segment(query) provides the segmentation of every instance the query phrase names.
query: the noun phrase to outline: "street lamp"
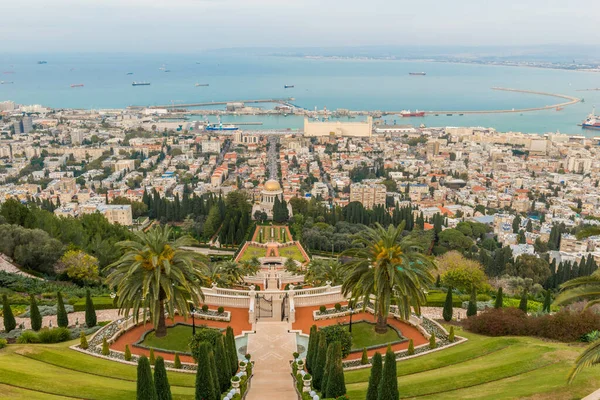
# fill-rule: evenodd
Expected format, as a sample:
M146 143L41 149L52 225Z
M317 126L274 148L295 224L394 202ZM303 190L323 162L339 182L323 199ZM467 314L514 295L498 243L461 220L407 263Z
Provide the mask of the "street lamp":
M194 313L196 310L193 304L194 303L189 302L190 312L192 319L193 336L195 337L196 333L195 320Z
M351 334L352 330L352 318L354 310L351 306L349 309L350 314L349 327L349 331Z

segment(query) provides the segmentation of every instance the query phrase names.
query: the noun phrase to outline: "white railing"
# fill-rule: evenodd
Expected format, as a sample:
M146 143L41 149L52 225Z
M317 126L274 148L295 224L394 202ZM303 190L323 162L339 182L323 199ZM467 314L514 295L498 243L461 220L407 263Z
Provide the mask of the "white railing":
M302 296L307 295L318 294L323 293L328 291L328 288L325 286L321 287L319 287L304 289L296 290L295 293L296 296Z
M250 303L250 296L239 296L225 295L210 293L205 293L205 298L204 303L209 305L222 306L226 307L227 306L237 308L248 308Z
M304 276L298 275L295 275L291 276L281 277L280 280L281 284L295 283L300 282L304 282Z
M215 289L214 287L215 294L223 295L238 296L249 296L249 291L245 290L229 289L216 287Z
M295 296L295 303L296 307L320 305L335 303L345 301L346 297L339 291L336 292L329 292L309 295L299 296Z

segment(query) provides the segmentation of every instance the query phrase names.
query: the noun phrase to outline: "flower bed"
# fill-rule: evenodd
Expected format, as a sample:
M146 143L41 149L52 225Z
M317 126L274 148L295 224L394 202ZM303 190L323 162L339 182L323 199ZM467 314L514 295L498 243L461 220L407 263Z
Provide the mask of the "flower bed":
M231 322L231 311L224 311L222 314L215 310L210 310L204 311L199 309L193 314L196 318L208 320Z

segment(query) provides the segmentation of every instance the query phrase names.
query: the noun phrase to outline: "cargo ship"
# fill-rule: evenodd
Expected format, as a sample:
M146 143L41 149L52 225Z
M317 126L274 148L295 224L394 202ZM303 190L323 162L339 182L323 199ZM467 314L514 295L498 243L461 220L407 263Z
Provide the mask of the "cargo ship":
M209 85L210 84L206 84L196 83L195 86L198 87L208 87Z
M591 114L589 114L587 118L581 125L584 129L600 130L600 116L595 115L595 108L594 108Z
M400 115L403 117L424 117L426 112L417 110L413 112L412 112L409 110L404 110L400 112Z
M148 82L136 82L135 80L132 84L132 86L146 86L151 84Z
M409 72L409 75L418 76L425 76L426 74L426 72Z
M5 84L14 84L14 82L12 81L0 81L0 84L4 85Z
M47 64L47 61L38 61L37 64Z
M216 124L210 124L205 127L205 130L210 131L235 131L239 129L237 126L231 125L223 125L219 123L218 125Z
M71 88L84 87L84 84L71 84L70 86Z
M290 88L294 88L294 85L284 85L285 90L286 89Z
M133 72L129 72L125 75L133 75Z

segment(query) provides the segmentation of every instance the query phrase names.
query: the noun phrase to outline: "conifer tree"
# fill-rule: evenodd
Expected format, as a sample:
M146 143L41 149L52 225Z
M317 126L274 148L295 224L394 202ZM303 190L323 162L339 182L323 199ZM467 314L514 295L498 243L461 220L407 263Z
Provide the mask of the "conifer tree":
M524 290L520 300L519 307L523 312L527 313L528 307L528 297L527 292L528 291Z
M429 348L431 349L435 349L437 346L435 332L432 332L432 333L429 339Z
M317 329L316 325L312 325L310 329L308 348L306 358L306 367L309 373L312 373L312 362L317 344Z
M338 341L334 341L329 347L333 346L331 355L332 359L329 364L329 370L327 375L326 386L324 392L327 398L337 398L342 395L346 394L346 389L343 369L342 358L341 343Z
M497 295L495 301L494 308L498 309L503 307L503 290L501 286L498 290Z
M63 300L61 292L57 292L57 325L60 327L68 327L69 322L68 321L68 317Z
M172 400L172 396L163 357L159 356L156 360L154 371L154 383L156 390L157 396L157 400Z
M141 356L138 361L137 374L137 393L136 400L157 400L157 395L155 386L153 382L151 369L150 364L148 360L145 356Z
M447 322L452 320L453 312L452 287L449 287L447 293L443 309L443 319Z
M551 294L549 290L546 291L544 302L543 305L543 312L550 313L552 300Z
M88 349L89 345L84 331L81 331L80 336L80 348L85 349L83 350Z
M366 400L378 400L378 389L381 378L382 370L382 357L380 353L376 352L372 358L372 364L368 387L367 391Z
M107 341L106 337L103 338L101 354L105 356L109 356L110 354L110 350L109 345ZM152 352L151 350L151 354L152 356Z
M149 357L149 361L151 365L155 365L156 359L153 348L150 348Z
M228 325L226 332L225 341L227 353L228 353L231 370L231 376L237 373L238 367L238 362L237 351L234 334L232 327Z
M329 397L324 395L327 393L327 387L328 383L331 364L334 360L334 343L336 342L331 342L327 348L326 360L325 365L323 372L323 376L321 380L321 391L325 397Z
M313 377L313 385L319 390L321 390L321 383L324 372L326 361L326 355L327 351L326 338L325 332L319 330L318 335L318 342L312 375Z
M214 400L219 400L221 396L219 374L217 367L217 363L214 356L214 351L209 351L209 365L211 376L213 380L214 394Z
M361 365L365 365L369 363L369 359L368 355L367 350L366 348L363 348L363 350L361 358Z
M201 342L198 348L198 364L196 373L195 392L195 400L215 400L215 394L219 392L214 387L215 382L212 375L212 367L210 364L210 359L209 354L211 353L210 344L207 342Z
M454 327L452 326L451 325L448 337L448 339L450 342L454 342L455 340L455 338Z
M16 328L16 321L6 294L3 297L3 320L5 332L10 332Z
M39 310L35 297L32 293L30 296L30 314L31 326L32 330L37 331L41 330L42 324L42 317Z
M214 354L215 361L218 360L217 370L218 374L220 389L220 393L226 391L230 385L230 380L232 375L231 370L230 361L225 351L223 340L223 336L221 335L217 337Z
M174 368L177 369L181 369L182 367L182 365L180 359L179 353L175 353L174 360Z
M388 349L386 355L381 377L378 388L378 395L377 400L399 400L399 394L397 382L396 361L394 352Z
M473 286L472 290L470 300L468 304L467 315L469 317L477 315L477 305L476 294L476 290Z
M125 361L131 361L132 357L132 355L128 344L127 343L125 349L124 353L124 357Z
M408 356L409 355L414 355L415 352L413 338L409 339L409 343L407 351Z
M96 326L97 322L97 319L95 310L93 302L91 298L91 295L89 290L87 290L86 293L85 319L87 328L91 328Z

